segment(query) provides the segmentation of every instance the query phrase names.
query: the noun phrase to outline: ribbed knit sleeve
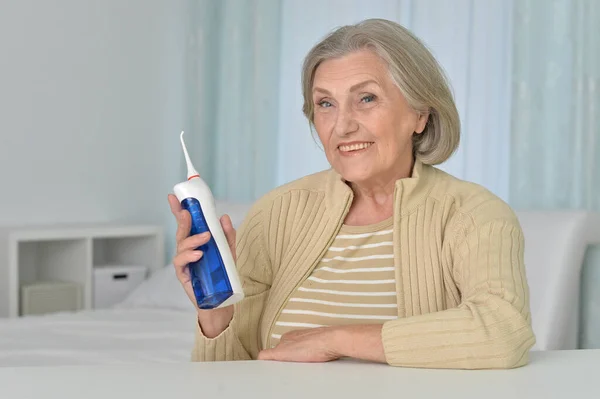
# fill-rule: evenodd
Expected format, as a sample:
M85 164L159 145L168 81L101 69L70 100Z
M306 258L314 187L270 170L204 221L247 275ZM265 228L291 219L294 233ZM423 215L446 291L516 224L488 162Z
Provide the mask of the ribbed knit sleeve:
M442 311L422 314L385 322L382 332L382 340L387 360L390 365L411 367L476 369L495 368L512 368L524 365L528 362L528 350L536 343L531 326L529 303L529 293L525 275L524 258L524 238L517 220L513 216L495 217L493 212L486 212L486 220L478 220L477 215L466 215L464 225L457 227L454 236L450 237L445 257L458 289L456 301L459 306ZM420 287L413 287L415 292L434 293L436 284L433 280ZM419 238L419 230L426 224L416 222L419 218L415 217L414 235ZM416 248L417 253L425 253L423 248Z
M200 327L196 321L196 337L192 355L192 361L208 361L247 360L256 358L260 348L259 327L259 322L272 281L272 271L265 247L265 211L260 209L260 205L256 205L242 224L237 232L236 249L237 259L236 264L245 295L243 300L234 305L234 316L228 327L221 334L214 338L207 338L202 332Z

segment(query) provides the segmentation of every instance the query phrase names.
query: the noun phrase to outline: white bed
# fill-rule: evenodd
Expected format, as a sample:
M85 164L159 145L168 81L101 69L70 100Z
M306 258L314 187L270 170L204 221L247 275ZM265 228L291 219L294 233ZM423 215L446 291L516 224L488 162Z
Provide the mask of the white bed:
M175 276L173 267L169 265L153 275L121 303L113 308L73 313L58 313L41 316L32 316L15 319L0 319L0 366L45 366L164 362L176 362L189 361L194 337L195 312Z

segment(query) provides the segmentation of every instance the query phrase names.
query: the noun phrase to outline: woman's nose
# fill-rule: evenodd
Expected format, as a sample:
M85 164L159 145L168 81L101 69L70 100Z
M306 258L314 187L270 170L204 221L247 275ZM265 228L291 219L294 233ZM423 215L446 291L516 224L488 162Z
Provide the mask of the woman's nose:
M340 136L344 136L357 130L358 128L358 124L355 119L352 110L346 109L340 109L337 116L335 127L335 134Z

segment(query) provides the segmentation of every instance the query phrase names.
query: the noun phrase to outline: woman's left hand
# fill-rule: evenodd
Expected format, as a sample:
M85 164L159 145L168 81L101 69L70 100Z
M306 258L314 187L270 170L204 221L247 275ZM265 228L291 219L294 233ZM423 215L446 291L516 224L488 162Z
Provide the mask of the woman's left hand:
M279 343L275 348L262 350L258 355L258 360L269 360L295 362L326 362L338 359L343 356L336 349L336 329L332 327L320 327L311 329L291 331L282 335Z

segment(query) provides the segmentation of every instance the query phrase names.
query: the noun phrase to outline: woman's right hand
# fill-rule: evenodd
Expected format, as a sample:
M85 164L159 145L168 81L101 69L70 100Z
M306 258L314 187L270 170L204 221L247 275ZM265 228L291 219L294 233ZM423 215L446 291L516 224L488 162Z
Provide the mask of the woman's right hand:
M189 212L181 207L181 205L175 195L169 194L168 199L171 210L177 221L176 242L176 253L173 258L172 262L175 268L176 274L185 292L198 313L198 318L203 334L209 338L214 338L226 329L230 322L233 316L233 305L223 308L208 310L203 310L198 307L191 282L191 278L188 264L199 260L203 256L202 251L195 249L205 244L210 240L210 232L190 236L191 226L191 217ZM236 237L236 232L229 217L225 214L220 220L222 226L233 256L235 261L236 255L235 249Z

